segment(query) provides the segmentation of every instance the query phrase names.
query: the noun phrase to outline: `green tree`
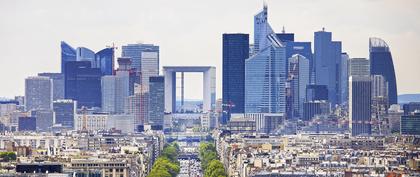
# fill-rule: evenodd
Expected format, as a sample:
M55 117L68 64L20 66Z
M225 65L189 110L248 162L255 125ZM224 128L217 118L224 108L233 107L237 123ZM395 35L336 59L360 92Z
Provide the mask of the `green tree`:
M209 163L208 167L205 171L205 177L217 177L221 176L225 177L227 176L224 169L223 164L218 160L213 160Z

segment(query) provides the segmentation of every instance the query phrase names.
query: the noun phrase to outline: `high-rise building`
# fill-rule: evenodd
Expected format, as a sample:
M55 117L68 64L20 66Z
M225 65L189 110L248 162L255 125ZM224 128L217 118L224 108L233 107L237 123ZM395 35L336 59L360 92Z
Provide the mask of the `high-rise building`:
M304 102L303 107L303 113L302 120L306 121L310 121L311 120L317 115L322 115L329 114L331 109L331 107L330 103L326 100L313 100L315 101L310 101Z
M149 82L150 89L149 93L148 112L148 122L152 127L152 129L156 129L161 130L163 129L164 119L164 110L165 96L164 91L165 89L164 76L153 76L155 77L150 77Z
M55 120L54 124L60 124L64 127L67 127L73 129L74 127L74 122L75 116L77 109L77 102L72 100L58 100L53 102L53 109L55 113Z
M39 131L43 132L50 131L54 121L54 112L51 110L33 110L35 111L31 111L31 116L36 118L36 130Z
M404 115L408 115L416 111L420 111L420 102L409 102L411 103L407 103L403 105Z
M76 61L76 50L68 44L65 42L63 41L62 40L60 45L61 47L61 73L65 74L65 63L71 61Z
M21 131L36 131L36 118L34 117L19 117L18 120L18 130Z
M292 101L292 117L299 118L303 115L303 104L306 98L306 88L309 83L310 68L309 67L309 60L303 56L299 54L296 54L289 58L289 70L288 75L290 82L291 93Z
M385 77L385 79L388 83L388 91L389 103L392 104L398 104L397 92L397 88L395 72L391 52L388 45L387 44L384 40L377 38L370 38L369 40L369 44L370 62L371 62L370 66L371 74L374 75L381 75Z
M102 74L99 68L91 68L91 62L87 61L78 61L74 62L66 62L65 85L65 98L75 100L78 102L78 107L80 108L83 106L90 108L93 107L101 107L101 78Z
M286 77L286 57L284 44L279 40L269 24L267 20L267 6L264 6L264 9L254 17L254 45L256 53L245 61L245 112L250 113L285 113L286 109L286 91L285 87Z
M112 114L120 114L124 112L125 106L125 101L126 99L129 95L129 72L127 71L118 71L117 70L116 75L109 75L103 76L101 80L102 98L102 111L111 113Z
M140 60L141 66L141 84L143 88L141 88L145 91L149 91L149 78L154 76L158 76L159 74L159 52L157 51L142 51L141 54L141 62Z
M122 57L118 58L118 63L119 67L117 71L128 71L129 75L129 95L133 95L134 93L134 84L136 80L136 75L135 71L131 66L132 63L131 58L127 57Z
M126 104L126 111L124 111L128 114L134 115L134 122L136 129L136 131L143 131L144 129L144 125L148 118L147 118L149 113L147 110L149 96L148 92L139 92L135 91L134 95L127 97Z
M348 65L349 55L346 53L342 53L341 56L341 60L339 66L338 64L339 70L338 69L339 75L339 81L338 79L339 87L339 98L338 102L341 104L344 104L348 103Z
M350 76L349 81L349 114L350 120L349 125L353 136L364 135L371 135L371 101L372 101L371 97L372 91L371 92L372 86L371 79L370 75L360 75L356 76Z
M113 47L109 47L100 51L95 54L95 64L94 68L100 68L102 75L113 75L114 71L114 49Z
M95 52L85 47L78 47L76 50L76 61L89 61L91 65L90 67L95 68L96 68L97 65L96 60Z
M60 73L39 73L38 76L40 76L49 77L51 80L52 78L53 88L53 100L64 99L64 74Z
M370 69L370 62L368 59L364 58L352 58L348 60L348 76L366 76L371 74Z
M25 104L26 110L30 111L31 110L39 110L41 109L48 110L52 108L53 94L53 85L52 80L48 77L38 76L34 76L36 77L29 77L25 79Z
M418 112L415 113L411 115L405 115L401 116L401 135L420 135L420 113Z
M307 85L306 90L306 101L324 100L328 100L328 91L327 86L323 85Z
M342 54L341 45L341 41L332 41L332 32L327 32L323 29L322 31L318 31L313 34L315 34L314 45L314 54L315 76L315 83L318 85L326 85L328 90L328 97L329 102L333 105L337 104L338 93L338 84L337 80L338 80L337 66L341 58L341 52Z
M388 133L400 133L401 121L401 116L403 115L403 111L401 109L400 105L396 104L392 105L391 105L386 116L387 121L388 123L388 127L390 132Z
M372 80L372 111L377 119L379 120L383 119L385 114L386 114L389 107L388 96L388 84L384 77L381 75L373 75L371 76ZM384 122L382 121L381 121L379 122Z
M222 124L226 124L230 117L230 113L244 113L245 109L245 61L249 56L249 34L223 34L223 74L223 95L222 97L224 106L223 107L224 113L222 119Z
M141 84L141 80L146 80L141 78L146 78L146 75L145 77L141 77L142 69L142 65L141 67L142 62L142 58L143 56L148 58L148 60L152 60L152 67L149 68L153 71L150 72L155 72L155 70L154 69L159 67L159 46L156 46L152 44L127 44L129 45L122 46L122 57L130 57L132 60L132 68L134 68L136 72L138 79L135 83ZM151 52L148 54L144 54L146 55L141 54L144 52ZM155 60L156 62L156 57L158 62L157 67L155 67L156 65ZM145 67L148 68L150 67Z

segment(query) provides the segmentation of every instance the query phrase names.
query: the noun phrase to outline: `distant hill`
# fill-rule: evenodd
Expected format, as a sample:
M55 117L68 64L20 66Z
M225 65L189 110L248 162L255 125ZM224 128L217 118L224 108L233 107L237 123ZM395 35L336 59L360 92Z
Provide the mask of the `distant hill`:
M420 94L400 94L402 95L398 95L398 101L401 105L403 103L414 102L420 102Z

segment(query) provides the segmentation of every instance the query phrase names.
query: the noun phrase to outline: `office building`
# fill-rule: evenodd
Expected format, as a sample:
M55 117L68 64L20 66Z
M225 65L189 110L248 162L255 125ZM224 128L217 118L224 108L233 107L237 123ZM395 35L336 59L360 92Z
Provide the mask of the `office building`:
M36 130L41 132L45 132L50 131L52 126L53 126L54 120L54 112L51 110L33 110L35 111L31 111L31 117L35 117L36 121Z
M368 59L364 58L352 58L348 60L348 76L366 76L371 74L370 69L370 62Z
M24 116L26 117L19 117L18 120L18 130L21 131L36 131L36 118L34 117L28 117Z
M118 59L118 63L119 67L117 71L127 71L129 74L129 95L133 95L134 93L134 85L136 80L136 76L135 69L131 68L132 62L131 58L127 57L121 57L119 58Z
M401 121L401 116L405 115L402 113L404 113L401 109L400 105L396 104L393 105L391 105L386 116L385 117L386 120L388 120L388 127L390 131L390 133L400 133Z
M339 69L338 71L339 73L339 78L338 82L339 86L339 98L338 102L343 105L348 103L348 65L349 55L346 53L342 53L341 56L340 64L338 65Z
M107 112L113 114L120 114L124 112L125 106L125 101L126 99L129 95L129 72L127 71L118 71L117 70L116 75L109 76L111 75L104 76L101 78L102 100L102 111Z
M324 30L315 32L314 47L315 78L315 83L318 85L326 85L328 90L328 98L329 102L333 105L337 104L338 93L337 74L338 76L337 67L338 63L341 59L341 52L342 54L341 45L341 41L332 41L332 32L327 32L323 29Z
M349 115L350 119L349 124L352 134L352 136L365 135L371 135L371 101L372 101L371 97L372 91L371 92L372 86L370 74L366 76L350 76L349 83Z
M330 113L331 107L330 103L326 100L315 100L313 101L308 101L303 103L303 113L302 120L307 121L308 121L312 120L315 116L320 115L326 115Z
M323 85L308 85L306 88L306 101L324 100L328 100L328 90L327 86Z
M109 115L107 121L106 126L106 130L117 130L122 132L123 133L133 133L135 132L134 115L124 114L120 114L116 115Z
M25 79L25 104L26 110L30 111L31 110L38 110L43 109L48 110L52 108L53 94L53 84L51 79L47 77L40 76L37 76L33 77L29 77Z
M244 114L244 117L252 120L255 121L256 131L258 133L262 133L266 134L275 133L283 123L285 118L284 114L282 113L248 113Z
M75 100L79 103L76 105L80 108L84 106L89 108L96 107L101 107L101 73L100 69L96 68L91 68L91 63L88 61L78 61L74 62L66 62L65 85L65 98Z
M55 113L55 119L54 124L61 124L63 127L74 128L74 121L77 109L77 102L72 100L58 100L53 102L53 109Z
M159 74L159 51L142 51L141 54L141 62L140 60L141 66L140 64L141 70L141 85L143 90L147 92L148 90L149 92L149 78L154 76L158 76Z
M94 68L100 68L102 75L113 75L114 71L114 47L109 47L100 51L95 54L95 64Z
M223 69L222 73L223 77L222 84L223 82L223 95L222 97L224 106L223 107L224 113L222 119L222 124L226 124L230 117L230 113L244 113L245 109L244 105L245 101L245 61L249 56L249 34L223 34Z
M148 118L149 113L147 110L149 96L147 92L139 92L135 91L134 95L127 97L126 103L125 107L126 107L125 113L127 114L134 115L134 122L136 130L137 131L143 131L144 129L144 125L146 122Z
M109 115L108 114L96 113L80 113L82 114L77 114L75 117L75 130L78 131L86 131L90 132L97 131L102 131L107 130L107 124Z
M49 77L52 81L53 85L53 99L54 101L60 99L64 99L64 74L60 73L38 73L38 77L39 76Z
M411 102L403 105L404 115L409 115L416 111L420 111L420 102Z
M61 73L65 74L65 66L66 62L72 61L76 61L76 50L68 44L66 42L62 41L61 42L60 46L61 48Z
M144 67L144 69L147 69L147 75L151 73L155 75L157 75L155 69L157 69L158 71L159 66L159 46L156 46L152 44L130 44L122 46L122 54L121 52L122 57L127 57L131 58L132 62L132 68L135 69L136 75L138 79L135 83L141 84L141 80L145 81L148 76L142 76L140 73L142 73L142 63L146 63L147 62L149 66ZM146 61L142 62L142 57L146 57L148 61ZM145 54L141 53L145 52ZM157 65L156 63L157 60Z
M89 66L96 69L97 64L95 58L96 58L95 53L95 52L85 47L79 47L77 48L76 49L76 61L89 61L91 65Z
M279 40L269 24L267 20L267 6L264 6L264 8L261 12L254 16L254 45L256 53L245 61L245 113L286 113L286 91L285 86L287 72L286 71L286 57L284 44Z
M309 74L310 76L309 60L303 56L298 54L296 54L289 58L289 70L288 75L290 82L291 93L292 101L292 117L299 118L303 115L303 104L306 98L306 88L308 84L309 86Z
M401 135L420 135L420 113L418 112L415 113L411 115L405 115L401 116Z
M164 106L165 100L164 76L157 76L153 77L150 77L149 80L150 89L149 93L148 114L148 123L152 126L152 130L153 128L162 130L163 129L164 117Z
M394 67L391 52L389 47L385 41L379 38L370 38L369 41L369 46L370 62L371 62L370 66L371 74L374 75L381 75L385 77L385 79L388 83L388 90L389 104L398 104L396 79Z

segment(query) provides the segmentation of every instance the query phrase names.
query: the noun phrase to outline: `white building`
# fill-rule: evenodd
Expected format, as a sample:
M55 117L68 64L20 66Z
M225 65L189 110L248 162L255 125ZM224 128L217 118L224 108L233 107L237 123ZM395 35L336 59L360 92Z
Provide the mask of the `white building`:
M107 130L107 125L109 117L109 115L107 114L78 114L76 115L75 126L75 130L80 131L96 131Z
M102 98L102 111L107 112L114 114L114 113L119 114L124 112L126 98L129 96L129 72L127 71L118 71L117 70L116 75L110 76L112 75L103 76L101 80Z

